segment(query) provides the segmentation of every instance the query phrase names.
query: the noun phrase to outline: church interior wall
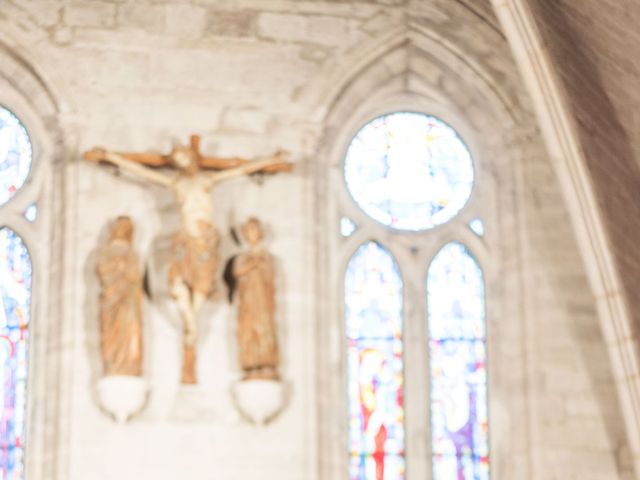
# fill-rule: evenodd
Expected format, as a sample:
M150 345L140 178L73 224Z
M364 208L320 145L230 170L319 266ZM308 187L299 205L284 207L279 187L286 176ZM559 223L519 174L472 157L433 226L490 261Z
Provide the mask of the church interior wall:
M608 238L621 279L621 289L625 291L634 326L633 339L637 349L638 301L637 288L640 278L636 267L639 263L637 250L629 247L635 237L628 233L640 231L637 182L640 177L640 131L637 111L640 101L637 89L627 87L636 83L640 69L640 57L634 53L637 35L619 35L640 18L640 10L634 2L619 2L602 11L596 3L589 1L583 2L582 11L578 14L565 2L534 1L532 10L566 95L569 107L576 119L577 131L589 171L592 175L594 191L603 214L603 220L607 226ZM596 14L600 23L595 29L589 19Z
M461 131L481 166L477 205L488 227L487 246L469 236L488 275L492 467L495 479L632 479L622 420L602 334L564 202L509 49L491 10L448 0L332 1L246 0L135 1L6 0L0 8L0 80L8 85L0 103L22 114L36 142L50 145L42 153L52 179L51 205L43 208L44 231L24 235L27 242L52 244L35 266L51 273L33 324L30 442L34 445L27 457L28 480L105 478L280 479L332 479L346 473L347 446L339 278L356 241L341 246L337 222L341 214L361 215L342 186L341 153L354 130L373 115L396 109L432 109ZM282 413L265 427L250 425L237 411L230 388L240 375L234 334L235 314L222 289L202 313L198 387L180 388L180 330L165 280L170 235L180 223L168 193L81 160L81 152L97 145L123 151L169 150L174 142L186 143L190 133L203 134L203 152L224 156L256 157L287 149L296 165L293 174L239 180L216 187L212 200L223 260L239 252L229 230L254 214L265 223L267 248L278 259L277 304L287 401ZM122 426L98 408L95 386L100 374L96 260L110 221L124 213L135 222L135 246L148 270L151 295L145 306L145 377L151 386L145 410ZM428 413L415 402L412 407L419 417L407 417L407 430L424 456L430 455L423 421ZM414 471L429 476L429 462L415 458ZM38 70L16 66L16 58ZM447 238L461 238L452 226ZM30 87L38 78L45 87Z

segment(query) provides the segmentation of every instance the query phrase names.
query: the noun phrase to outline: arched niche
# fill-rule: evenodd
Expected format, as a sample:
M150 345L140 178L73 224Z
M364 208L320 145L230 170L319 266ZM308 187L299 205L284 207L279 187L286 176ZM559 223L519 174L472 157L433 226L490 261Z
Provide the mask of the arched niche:
M316 298L323 299L317 306L319 352L318 377L321 399L319 447L321 478L347 478L347 432L344 419L346 365L343 361L342 321L344 317L341 279L351 254L364 241L375 238L390 250L401 266L404 276L424 280L426 266L444 243L456 240L468 244L486 268L487 289L493 294L487 300L487 313L498 324L519 308L520 291L509 297L501 295L503 281L516 283L520 273L515 265L507 266L497 247L497 238L507 236L516 251L519 244L512 193L516 183L514 152L510 139L521 134L518 122L527 117L508 89L498 89L500 80L480 65L476 58L466 56L459 46L439 33L412 24L381 39L380 44L370 45L342 60L353 63L343 69L343 74L326 82L330 87L302 97L323 106L316 111L325 124L314 168L317 222L326 234L317 239L316 260ZM431 233L401 234L371 223L348 195L342 178L344 155L354 134L370 120L384 114L399 111L420 112L437 117L455 129L471 152L477 174L470 201L453 221L434 228ZM414 478L428 478L431 474L428 398L417 395L406 402L407 438L412 440L407 466ZM523 401L524 392L516 392L509 378L498 370L490 378L493 408L505 412L492 418L493 438L499 439L520 412L516 406ZM427 365L426 306L423 288L411 287L404 294L412 326L422 321L422 327L409 326L406 335L415 345L405 362ZM493 446L496 474L526 474L526 464L514 459L527 457L525 447L510 458L509 446L497 443ZM358 229L345 239L336 233L342 215L358 224ZM519 343L523 334L522 318L511 316L510 321L511 342ZM488 231L482 239L469 230L467 223L478 216L483 218ZM422 383L422 392L428 391L428 373L419 378L417 371L407 377L407 387ZM519 443L527 445L527 432L519 431ZM498 351L503 348L499 339L489 347ZM511 367L523 370L524 362Z
M9 228L19 236L28 250L32 264L31 297L28 345L28 378L26 385L25 439L26 443L24 460L25 476L31 479L58 478L57 466L60 452L64 451L65 440L64 382L60 380L66 353L61 347L66 326L64 311L64 283L65 263L64 229L66 220L65 201L65 161L68 154L68 139L63 126L68 118L68 111L61 103L51 84L24 55L24 49L0 35L0 104L15 114L28 132L33 152L31 170L25 183L10 201L0 207L1 226ZM37 205L37 216L33 221L25 218L25 210L32 205Z

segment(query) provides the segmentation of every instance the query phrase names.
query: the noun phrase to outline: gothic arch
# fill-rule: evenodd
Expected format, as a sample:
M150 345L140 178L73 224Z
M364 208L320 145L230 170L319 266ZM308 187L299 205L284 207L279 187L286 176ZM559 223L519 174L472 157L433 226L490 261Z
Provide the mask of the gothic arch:
M343 387L339 379L345 370L341 361L341 319L342 311L339 286L351 252L366 239L377 238L404 267L403 274L424 278L425 269L443 242L457 239L472 247L487 272L487 288L494 292L495 273L487 259L495 253L488 244L454 222L436 228L437 239L427 241L415 255L410 252L411 234L401 239L395 233L367 224L363 216L343 188L334 188L342 182L341 173L344 154L353 136L362 125L379 115L404 110L424 112L440 118L456 129L470 150L476 166L478 188L473 193L479 205L503 204L501 215L515 217L512 202L498 198L506 192L496 193L497 179L504 185L515 185L514 157L518 157L508 139L520 134L520 126L529 115L509 89L500 88L501 80L484 68L478 60L464 53L461 47L438 32L412 23L387 33L359 50L346 54L330 73L308 87L301 98L313 113L313 120L324 123L324 130L312 169L316 180L316 224L324 226L327 234L316 242L316 278L317 316L319 400L322 406L319 413L319 468L321 480L346 475L341 453L347 451L347 433L336 419L343 415L340 397ZM331 235L341 213L350 217L361 227L349 238L340 240ZM487 302L487 311L499 319L503 310L515 311L518 307L493 298ZM497 433L491 438L496 442L514 420L497 415L492 421ZM491 388L497 398L509 389L497 375ZM428 417L414 408L408 411L416 424L428 425ZM428 464L414 463L414 475L428 475ZM511 328L521 335L519 319L510 319L516 326ZM487 125L500 125L499 131L491 131ZM510 274L514 279L522 274L514 269ZM472 210L463 209L461 215L472 215ZM517 304L519 296L506 301ZM496 462L496 473L500 473L502 467ZM509 445L499 445L499 449L506 451ZM336 214L338 203L343 211ZM508 397L504 403L515 401Z
M33 270L29 354L29 375L28 379L25 471L29 479L59 478L60 468L58 450L64 448L63 431L65 425L60 386L63 356L60 346L65 333L64 310L64 209L65 185L64 161L69 152L63 125L67 113L54 88L24 55L23 50L14 42L10 42L2 35L0 39L0 104L14 113L24 125L29 134L33 150L32 168L27 181L10 202L0 207L5 225L17 232L26 244L32 260ZM21 215L25 208L35 200L38 205L38 218L33 224Z
M362 97L396 81L404 90L424 89L426 85L419 86L421 77L431 79L434 66L447 71L462 82L468 83L467 88L482 95L508 126L524 118L514 96L506 93L504 80L497 77L481 64L479 60L470 55L443 34L427 28L415 22L409 21L392 29L360 47L347 52L321 75L317 75L317 81L305 88L300 96L301 103L307 104L313 120L326 122L333 115L345 96L353 95ZM441 96L433 82L431 92Z

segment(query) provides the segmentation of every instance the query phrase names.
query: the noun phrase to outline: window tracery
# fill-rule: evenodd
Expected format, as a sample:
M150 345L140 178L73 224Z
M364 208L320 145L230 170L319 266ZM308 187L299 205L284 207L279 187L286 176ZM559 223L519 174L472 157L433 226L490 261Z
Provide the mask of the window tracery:
M0 205L6 204L22 187L28 178L31 167L32 159L32 152L31 143L27 131L18 118L9 110L0 106Z
M347 188L359 207L371 218L385 225L399 230L414 231L427 230L447 222L456 216L469 199L473 185L474 173L470 153L455 131L442 121L432 116L411 112L397 112L378 117L362 127L352 140L346 155L344 169Z
M0 478L19 480L24 477L24 448L26 425L26 411L29 332L32 298L32 261L25 241L9 223L0 225ZM32 147L27 131L18 118L6 108L0 106L0 208L6 213L17 208L14 197L25 185L30 173L32 162ZM32 223L36 220L35 211L31 211L24 216ZM10 214L3 217L11 218Z
M428 391L429 404L420 408L429 411L431 463L433 480L464 479L489 479L489 457L484 290L484 280L479 264L462 243L449 239L445 246L428 256L421 279L399 274L405 268L416 272L416 267L407 257L397 261L377 238L408 247L407 237L412 239L409 250L414 257L423 243L429 245L442 244L443 232L435 227L458 223L483 237L485 223L479 218L460 215L471 198L474 185L474 167L469 151L453 128L434 116L411 112L396 112L377 117L360 129L349 145L344 160L344 174L347 191L366 217L358 222L362 230L343 237L358 237L368 232L378 232L361 244L347 264L344 282L344 304L347 347L347 389L349 400L349 424L350 476L351 480L396 480L411 478L411 448L415 438L405 437L405 396L419 396L421 387ZM429 350L424 366L405 362L408 347L402 333L404 323L416 321L402 309L405 304L413 308L421 301L407 293L421 290L427 292L422 320L428 325L423 330ZM405 385L404 377L410 372L424 376L422 385ZM385 233L385 227L390 227L395 234Z

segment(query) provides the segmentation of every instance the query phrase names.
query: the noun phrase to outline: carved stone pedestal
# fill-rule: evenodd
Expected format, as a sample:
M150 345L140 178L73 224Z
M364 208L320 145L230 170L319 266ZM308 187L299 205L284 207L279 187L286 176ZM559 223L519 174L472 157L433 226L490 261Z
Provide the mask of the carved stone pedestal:
M147 383L144 379L134 376L128 376L115 375L104 377L97 382L97 392L100 405L105 411L112 415L117 422L123 424L142 409L146 401L148 388Z
M283 382L275 380L252 379L239 381L232 385L231 390L234 401L236 406L242 415L253 423L259 425L265 425L276 417L282 410L285 404L286 396L286 387Z

